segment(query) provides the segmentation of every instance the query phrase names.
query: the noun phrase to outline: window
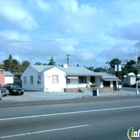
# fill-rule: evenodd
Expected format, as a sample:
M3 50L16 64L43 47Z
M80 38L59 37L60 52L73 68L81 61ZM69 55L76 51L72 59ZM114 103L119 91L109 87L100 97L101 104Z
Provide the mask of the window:
M38 84L41 84L41 75L38 75Z
M52 78L52 83L57 84L58 82L58 75L53 75Z
M105 87L110 87L110 81L103 81L104 88Z
M33 76L30 76L30 84L33 84Z
M26 85L26 75L25 77L24 75L23 80L24 85Z
M67 83L70 83L70 79L67 79Z
M87 77L81 77L83 76L79 77L79 83L87 83Z

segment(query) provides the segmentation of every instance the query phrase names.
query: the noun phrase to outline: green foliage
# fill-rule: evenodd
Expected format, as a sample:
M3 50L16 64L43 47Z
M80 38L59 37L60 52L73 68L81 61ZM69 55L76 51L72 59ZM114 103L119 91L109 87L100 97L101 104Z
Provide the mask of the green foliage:
M120 65L121 64L121 60L117 59L119 58L115 58L110 61L112 62L109 62L109 63L111 67L111 68L115 68L115 65Z
M137 74L139 70L140 72L140 68L139 66L136 70L136 65L134 64L136 64L135 60L131 60L126 63L122 69L122 71L120 72L115 72L114 68L115 66L116 65L121 64L121 60L117 59L119 58L115 58L113 59L109 62L106 63L110 64L110 68L108 70L105 68L99 67L94 69L93 66L87 67L86 68L92 71L99 72L107 72L113 74L117 74L115 75L120 77L119 78L123 79L123 76L129 74L127 73L134 72L136 74ZM26 68L30 65L30 62L26 60L21 63L17 60L12 58L12 55L10 54L8 59L7 59L3 61L4 65L0 65L0 68L2 68L7 71L16 72L24 72ZM57 65L56 64L54 60L52 56L48 64L48 65ZM44 63L36 62L35 65L47 65L46 63ZM140 63L140 55L137 62ZM57 66L63 66L62 64L60 65L60 64ZM79 66L77 63L77 67Z
M107 70L105 68L99 67L95 69L94 72L106 72Z
M3 61L4 65L4 70L9 71L11 71L11 66L12 64L9 59L7 59Z
M85 67L91 71L94 71L94 68L92 67Z
M51 57L50 62L49 61L48 65L56 65L56 63L54 61L53 57Z
M16 72L22 72L31 64L27 61L23 61L21 65L20 62L18 60L14 59L12 59L12 55L10 55L9 58L3 61L4 65L3 67L5 71Z
M38 62L36 62L35 65L42 65L42 63Z

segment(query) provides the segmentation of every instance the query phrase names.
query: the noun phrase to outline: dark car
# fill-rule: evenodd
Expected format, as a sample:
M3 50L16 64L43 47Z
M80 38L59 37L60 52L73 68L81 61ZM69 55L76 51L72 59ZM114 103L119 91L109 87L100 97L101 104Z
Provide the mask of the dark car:
M121 86L126 87L131 87L131 85L127 83L123 83L123 85Z
M0 100L2 100L2 94L0 92Z
M4 97L5 96L9 95L9 91L0 84L1 95Z
M130 86L136 88L136 83L132 85ZM138 83L138 88L140 88L140 83Z
M8 89L11 96L12 95L23 95L24 93L24 89L22 88L18 85L13 83L8 83L10 84L5 84L4 87Z

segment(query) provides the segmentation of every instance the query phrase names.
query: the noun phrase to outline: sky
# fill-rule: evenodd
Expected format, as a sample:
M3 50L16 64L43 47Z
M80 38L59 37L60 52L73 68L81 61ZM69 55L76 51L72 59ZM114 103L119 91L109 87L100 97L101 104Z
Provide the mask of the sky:
M16 59L20 62L27 60L33 64L37 62L48 63L52 56L56 64L63 64L67 63L67 55L69 55L69 66L76 66L77 64L81 66L93 66L94 68L101 67L108 67L108 63L107 65L106 62L110 62L112 59L117 58L121 60L122 64L132 59L135 60L136 56L140 56L140 45L138 45L140 38L140 0L71 0L0 0L0 6L1 4L0 13L0 62L8 58L11 53L13 59Z

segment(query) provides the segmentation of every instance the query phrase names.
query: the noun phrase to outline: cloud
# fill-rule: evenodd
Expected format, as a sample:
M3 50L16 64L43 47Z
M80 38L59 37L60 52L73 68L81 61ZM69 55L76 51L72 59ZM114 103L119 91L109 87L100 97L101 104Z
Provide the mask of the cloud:
M110 35L115 38L121 39L134 40L139 41L140 39L140 23L132 23L129 25L124 25L122 26L114 25L114 27L113 27L111 32Z
M41 10L46 11L50 10L50 3L45 2L47 1L40 0L38 0L36 1L38 6Z
M16 55L23 59L24 58L33 58L34 61L48 62L52 56L57 63L66 63L66 55L70 53L70 64L72 65L81 64L95 66L103 66L106 62L112 59L117 57L122 60L131 59L135 59L134 44L139 41L140 35L140 17L139 19L140 11L139 9L140 1L136 0L134 3L130 0L106 0L108 1L100 0L94 0L96 1L88 0L38 0L34 1L30 0L0 0L0 5L2 5L0 9L0 54L3 53L9 55L9 54ZM140 53L139 45L138 48L138 57Z
M0 30L0 40L11 40L24 41L30 41L31 40L29 36L25 34L23 35L19 34L17 31L13 30Z
M49 28L51 28L51 30L56 31L62 34L73 34L77 35L82 34L93 34L98 30L97 25L99 25L99 22L102 17L103 19L104 13L102 9L98 9L94 6L87 4L81 4L76 0L72 0L68 1L64 0L58 0L56 1L50 2L51 7L47 14L46 15L46 19L47 23L57 23L55 24L49 24Z
M117 58L121 60L123 64L125 60L127 60L131 59L135 60L135 45L134 45L131 43L120 43L118 44L117 44L109 48L98 53L98 55L102 56L101 59L98 60L104 59L102 60L106 61L104 60L109 61L110 61L115 58Z
M20 3L17 2L19 1L12 0L14 1L6 0L8 1L2 0L0 2L1 7L0 10L0 15L1 23L2 21L8 23L6 24L10 24L16 27L19 27L23 29L30 30L38 27L38 25L36 21L27 10L23 9Z

